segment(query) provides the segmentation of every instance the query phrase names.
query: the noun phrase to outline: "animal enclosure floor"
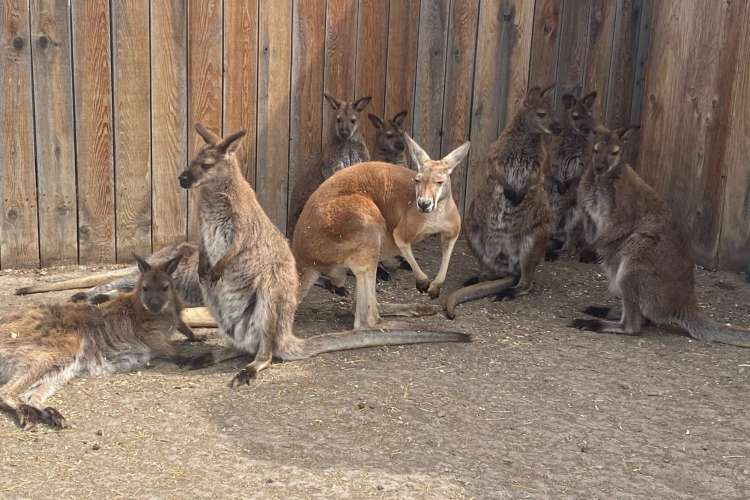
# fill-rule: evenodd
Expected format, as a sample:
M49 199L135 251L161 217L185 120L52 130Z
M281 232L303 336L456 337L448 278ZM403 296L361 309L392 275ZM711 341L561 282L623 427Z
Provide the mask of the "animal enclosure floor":
M649 328L638 338L580 332L565 325L588 304L613 304L600 268L564 260L542 265L534 293L513 302L498 303L485 300L460 306L454 323L439 315L414 321L422 328L458 329L474 334L473 344L420 345L333 353L300 362L276 363L250 386L232 390L226 386L240 361L194 372L163 365L135 373L72 381L49 401L66 416L73 428L59 432L42 429L24 433L0 414L0 498L187 498L191 497L326 498L682 498L725 499L750 497L750 350L695 342L676 330ZM745 326L750 325L750 287L736 274L698 271L699 299L705 310L719 320ZM303 335L346 328L351 325L350 302L316 288L300 307L296 329ZM68 298L70 292L20 297L11 294L16 287L91 272L92 268L0 272L0 314L37 303ZM379 285L379 300L388 302L429 301L415 290L412 274L400 270L395 281ZM475 265L463 242L457 246L445 290L450 291L474 272ZM430 239L416 256L432 276L438 267L437 242ZM214 331L209 331L211 345L220 342ZM206 347L181 344L187 349L201 350Z

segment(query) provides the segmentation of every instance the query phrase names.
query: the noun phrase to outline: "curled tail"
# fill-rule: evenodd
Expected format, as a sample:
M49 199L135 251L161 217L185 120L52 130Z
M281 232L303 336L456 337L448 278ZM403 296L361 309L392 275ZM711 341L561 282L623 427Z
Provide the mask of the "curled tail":
M22 295L84 288L88 288L102 284L110 280L124 277L133 272L133 268L124 268L100 273L88 276L54 282L44 283L32 286L19 288L15 291L15 295Z
M708 342L713 342L743 347L750 347L750 330L741 329L724 325L709 318L698 311L694 311L676 322L689 332L691 337Z
M441 342L471 342L471 335L457 332L420 331L412 330L352 330L348 331L323 334L304 339L300 354L289 359L300 359L312 357L322 353L355 349L377 346L396 345Z
M490 281L482 282L461 288L453 292L447 297L445 306L447 315L449 319L455 319L455 309L459 304L496 294L503 290L513 286L515 281L513 278L509 277Z

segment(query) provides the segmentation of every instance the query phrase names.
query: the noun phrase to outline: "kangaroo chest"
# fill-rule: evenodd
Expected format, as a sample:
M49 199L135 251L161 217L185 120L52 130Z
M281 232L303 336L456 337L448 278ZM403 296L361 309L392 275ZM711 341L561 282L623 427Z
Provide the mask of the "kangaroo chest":
M203 248L211 266L215 265L227 251L231 245L235 234L235 229L232 214L231 205L226 197L222 196L213 198L210 202L202 201L200 211L200 229Z

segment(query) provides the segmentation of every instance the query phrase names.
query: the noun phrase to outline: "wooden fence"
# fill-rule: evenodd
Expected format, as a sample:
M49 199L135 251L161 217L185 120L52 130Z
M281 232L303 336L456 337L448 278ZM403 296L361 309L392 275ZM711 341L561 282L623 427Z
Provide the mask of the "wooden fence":
M599 91L598 117L613 127L639 121L652 0L146 0L2 0L0 7L0 192L2 200L0 264L3 268L131 260L131 252L145 253L195 235L194 212L188 193L179 188L176 178L200 143L192 127L197 120L224 134L242 127L250 130L240 150L242 168L272 219L282 230L290 229L305 199L318 183L321 145L328 138L331 116L321 94L325 91L343 98L372 95L369 111L388 116L407 108L407 127L431 155L440 156L467 139L473 141L469 162L453 175L454 191L461 208L481 177L479 166L487 148L519 105L529 84L558 83L558 92L576 89ZM371 145L374 131L366 122L365 132Z

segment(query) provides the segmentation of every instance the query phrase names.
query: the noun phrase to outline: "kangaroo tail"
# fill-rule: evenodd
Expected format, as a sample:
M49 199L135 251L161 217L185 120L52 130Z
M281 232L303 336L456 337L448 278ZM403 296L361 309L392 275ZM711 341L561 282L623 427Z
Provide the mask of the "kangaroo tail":
M686 316L676 322L689 332L691 337L708 342L713 342L743 347L750 347L750 330L742 329L724 325L709 318L698 311L686 314Z
M509 277L490 281L482 282L461 288L453 292L447 297L445 306L447 315L449 319L455 319L455 309L459 304L496 294L503 290L513 286L514 282L513 278Z
M16 295L22 295L74 289L87 288L99 285L113 279L121 278L129 274L134 270L131 268L124 268L100 273L88 276L59 281L57 282L44 283L27 287L18 288L15 292Z
M343 332L327 333L304 339L301 353L294 358L299 359L312 357L322 353L355 349L377 346L396 345L442 342L471 342L471 335L458 332L421 331L411 330L352 330Z

